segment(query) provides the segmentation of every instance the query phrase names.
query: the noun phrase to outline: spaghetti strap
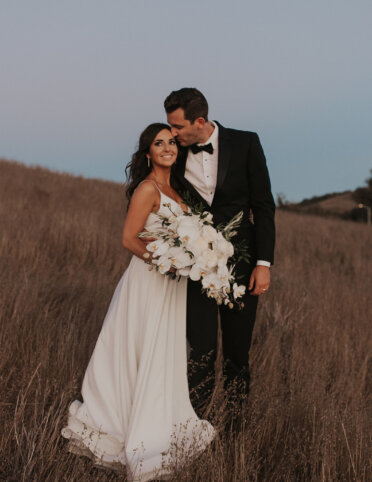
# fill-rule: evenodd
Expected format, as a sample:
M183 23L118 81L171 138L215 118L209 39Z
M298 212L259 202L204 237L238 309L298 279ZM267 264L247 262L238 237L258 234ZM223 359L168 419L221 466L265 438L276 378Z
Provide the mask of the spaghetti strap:
M156 187L160 194L160 195L164 194L162 192L156 183L156 182L150 179L146 179L142 181L141 181L138 185L137 187L144 182L150 182Z
M169 199L173 202L177 204L179 207L180 205L182 210L183 209L180 203L173 198L163 193L158 186L155 181L154 181L150 179L145 179L139 183L137 187L144 182L150 182L155 186L158 191L160 195L160 200L164 197Z

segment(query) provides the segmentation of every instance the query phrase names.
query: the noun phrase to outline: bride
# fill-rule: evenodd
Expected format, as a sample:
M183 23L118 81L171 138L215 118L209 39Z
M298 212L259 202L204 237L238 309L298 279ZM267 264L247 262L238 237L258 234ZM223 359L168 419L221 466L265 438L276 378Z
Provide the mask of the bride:
M149 271L150 256L143 241L136 236L143 230L151 231L158 228L160 222L157 214L169 214L169 210L188 209L171 185L171 169L176 160L178 152L176 142L166 124L156 123L148 126L140 136L138 151L133 156L129 167L129 184L127 190L129 207L123 232L123 245L134 254L115 291L83 380L82 391L83 403L75 399L70 406L67 426L62 431L62 435L69 440L69 451L90 456L96 465L122 470L126 466L128 480L141 482L171 475L171 466L197 455L208 446L215 434L213 427L206 421L198 418L191 405L188 391L186 341L186 299L187 281L185 277L177 281L154 270Z

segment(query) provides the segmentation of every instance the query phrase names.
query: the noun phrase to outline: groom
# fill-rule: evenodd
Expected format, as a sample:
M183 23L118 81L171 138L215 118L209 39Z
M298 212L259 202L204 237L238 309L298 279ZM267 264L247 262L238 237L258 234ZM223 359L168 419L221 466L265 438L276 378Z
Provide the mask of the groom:
M189 367L189 385L192 404L199 415L209 402L215 385L215 364L217 347L218 309L220 313L224 361L225 389L231 401L242 401L249 390L249 352L259 296L268 290L270 283L270 266L273 262L275 235L274 216L275 206L271 192L270 182L264 154L257 133L226 128L217 122L208 120L208 104L202 93L194 88L183 88L173 92L166 98L164 105L171 131L181 148L175 174L178 189L184 193L188 192L196 203L200 203L213 214L215 224L228 221L241 210L245 213L238 233L232 242L247 241L250 248L250 263L242 262L236 267L237 275L242 277L238 282L247 285L247 292L243 298L244 308L240 310L217 305L202 292L200 282L188 281L187 310L187 336L191 349ZM253 224L250 218L253 212Z

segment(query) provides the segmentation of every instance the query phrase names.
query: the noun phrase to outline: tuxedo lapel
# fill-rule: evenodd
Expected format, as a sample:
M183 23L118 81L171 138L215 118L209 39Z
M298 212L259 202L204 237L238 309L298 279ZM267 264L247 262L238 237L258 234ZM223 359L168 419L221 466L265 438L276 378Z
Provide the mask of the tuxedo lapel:
M218 136L218 169L217 174L216 193L220 187L221 188L226 176L228 170L231 157L231 148L230 139L227 130L217 122L215 121L218 125L219 129Z
M179 155L178 155L175 168L175 172L178 178L184 178L185 171L187 158L188 148L183 148L179 146L178 148L179 150Z

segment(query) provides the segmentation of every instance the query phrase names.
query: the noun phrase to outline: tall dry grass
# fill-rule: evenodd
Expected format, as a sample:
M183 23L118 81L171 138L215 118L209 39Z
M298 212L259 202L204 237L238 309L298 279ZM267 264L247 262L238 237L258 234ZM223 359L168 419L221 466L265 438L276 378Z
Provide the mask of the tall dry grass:
M366 481L371 479L371 360L371 229L364 225L285 212L277 212L278 242L271 291L261 300L251 352L252 387L241 430L222 435L199 459L175 476L175 480L202 481L256 481L349 480ZM125 480L114 473L92 467L90 460L67 453L66 442L60 435L69 402L79 394L82 379L115 286L128 262L129 256L121 247L121 233L125 212L123 188L116 184L53 173L40 168L27 168L17 163L2 161L0 165L0 209L1 395L2 430L0 441L1 478L11 481L96 481Z

